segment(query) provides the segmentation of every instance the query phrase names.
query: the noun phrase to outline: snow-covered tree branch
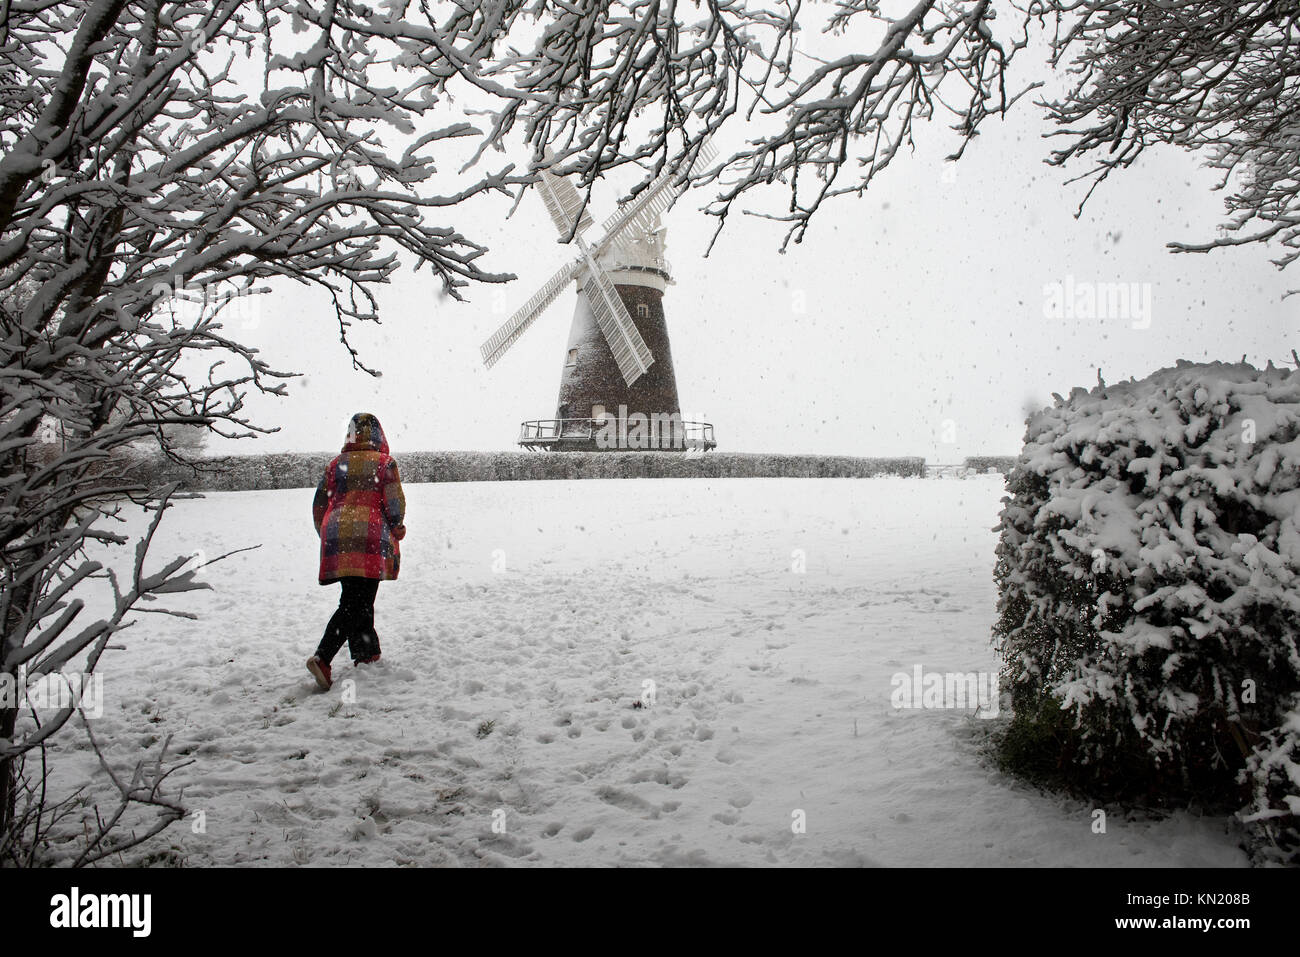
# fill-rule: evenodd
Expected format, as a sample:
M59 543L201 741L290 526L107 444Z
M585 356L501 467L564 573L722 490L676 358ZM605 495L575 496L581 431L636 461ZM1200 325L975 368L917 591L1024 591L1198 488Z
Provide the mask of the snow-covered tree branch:
M1130 166L1152 145L1170 144L1195 152L1220 173L1229 218L1222 235L1202 242L1174 241L1169 247L1182 252L1205 252L1218 247L1273 241L1285 250L1274 262L1284 267L1300 256L1300 204L1297 197L1297 174L1300 170L1300 127L1295 120L1300 78L1300 12L1294 4L1273 2L1226 3L1203 0L1148 2L1095 0L1091 2L1032 4L1031 12L1054 25L1053 65L1067 65L1075 82L1065 97L1045 104L1066 143L1052 153L1051 162L1061 165L1075 159L1090 159L1094 165L1081 176L1092 178L1094 188L1114 171Z

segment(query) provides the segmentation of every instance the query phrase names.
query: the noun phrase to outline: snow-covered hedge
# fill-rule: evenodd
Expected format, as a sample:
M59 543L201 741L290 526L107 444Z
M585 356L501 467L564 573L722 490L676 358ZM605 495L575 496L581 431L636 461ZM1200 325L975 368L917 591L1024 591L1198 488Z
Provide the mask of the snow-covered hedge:
M712 452L697 456L658 452L575 452L553 453L514 451L490 452L466 451L412 452L394 451L405 483L432 482L699 477L708 478L758 477L832 477L861 478L887 475L921 477L926 473L923 458L868 458L832 456L725 453ZM201 460L200 471L155 457L135 467L140 481L155 483L176 481L193 490L229 491L297 488L314 488L333 452L220 457Z
M1049 771L1057 779L1095 793L1164 802L1243 803L1253 796L1252 820L1270 820L1274 838L1294 841L1300 806L1300 651L1300 372L1243 365L1178 363L1143 380L1077 390L1029 419L1024 451L1009 478L998 548L999 621L995 627L1015 712L1003 749L1009 764Z
M964 459L964 466L980 473L985 473L991 470L1006 474L1010 473L1014 468L1018 459L1014 456L979 455L981 456L969 456Z

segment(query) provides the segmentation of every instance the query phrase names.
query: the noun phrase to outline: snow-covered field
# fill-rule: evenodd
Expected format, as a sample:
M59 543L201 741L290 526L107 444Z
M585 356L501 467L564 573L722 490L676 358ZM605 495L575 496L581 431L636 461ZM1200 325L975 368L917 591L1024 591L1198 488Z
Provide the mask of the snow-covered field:
M898 672L994 672L993 527L1003 491L1000 475L964 479L583 481L410 485L401 581L381 585L375 613L385 660L354 670L344 649L335 662L336 687L322 694L303 667L337 601L337 586L318 586L309 490L212 494L171 511L153 551L155 565L174 553L263 545L208 568L215 591L174 596L169 604L197 612L197 622L146 614L103 659L105 709L95 728L122 764L165 733L196 761L173 778L191 812L204 812L204 833L179 823L147 848L188 864L570 865L1245 865L1226 820L1178 814L1157 822L1108 809L1105 834L1093 833L1093 807L1030 789L994 771L979 753L982 720L965 711L892 708L891 677ZM83 750L59 762L63 784L91 776L90 755Z

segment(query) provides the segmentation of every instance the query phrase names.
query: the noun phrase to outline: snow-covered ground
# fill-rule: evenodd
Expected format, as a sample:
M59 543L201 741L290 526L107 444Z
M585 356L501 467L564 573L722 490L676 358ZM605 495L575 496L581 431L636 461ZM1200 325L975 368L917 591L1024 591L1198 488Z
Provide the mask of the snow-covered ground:
M337 600L337 586L318 586L309 490L212 494L171 511L152 552L155 566L174 553L263 545L208 569L215 591L174 596L169 604L198 612L198 622L146 614L102 661L106 707L95 728L117 762L168 732L196 761L173 778L191 812L204 811L204 834L179 823L149 846L188 864L441 865L1245 865L1226 820L1178 814L1156 822L1109 810L1105 834L1093 833L1093 807L1026 787L994 771L979 753L981 719L964 710L899 710L890 705L895 673L997 671L989 634L996 599L991 576L1001 476L962 479L581 481L410 485L401 581L381 585L375 616L385 660L355 671L344 648L335 662L335 689L320 693L303 666ZM84 750L58 764L64 784L91 775Z

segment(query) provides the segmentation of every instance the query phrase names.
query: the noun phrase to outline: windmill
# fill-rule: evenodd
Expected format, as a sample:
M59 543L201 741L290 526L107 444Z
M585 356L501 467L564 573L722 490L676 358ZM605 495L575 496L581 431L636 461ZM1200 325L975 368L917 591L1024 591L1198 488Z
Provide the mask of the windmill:
M580 253L553 276L480 346L485 365L492 367L572 281L577 284L579 294L565 356L555 418L523 422L518 443L528 449L708 449L715 446L711 424L682 422L662 300L671 278L664 254L665 231L659 218L686 189L689 175L716 155L707 142L702 145L688 174L662 173L639 195L603 223L601 238L589 243L583 234L594 225L575 184L544 169L537 187L562 241L575 243Z

